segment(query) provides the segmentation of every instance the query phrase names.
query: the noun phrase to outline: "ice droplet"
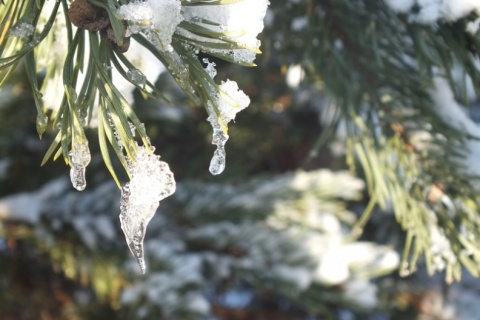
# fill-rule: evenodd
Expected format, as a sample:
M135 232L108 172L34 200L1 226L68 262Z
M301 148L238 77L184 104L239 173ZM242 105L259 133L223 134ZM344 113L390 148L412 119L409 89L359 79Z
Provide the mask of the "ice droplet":
M144 87L146 83L146 77L140 70L136 69L131 69L127 72L127 76L128 78L133 84Z
M79 191L83 191L84 190L86 186L85 169L86 168L82 168L73 166L70 170L70 176L73 187Z
M34 26L28 23L24 22L16 26L11 29L9 33L12 37L16 37L26 39L33 34L35 30Z
M159 155L149 154L145 147L139 147L135 160L129 167L129 172L132 179L121 189L120 216L121 227L125 235L126 241L132 253L139 263L142 273L145 273L145 263L143 245L147 225L154 215L162 199L174 193L176 186L173 174L170 170L168 164L160 160Z
M91 159L91 157L90 152L88 146L88 142L85 141L81 143L74 143L74 146L70 152L69 155L71 165L74 166L84 168L88 165Z
M209 170L212 175L216 175L220 174L224 171L226 163L226 153L224 147L217 147L217 148L214 153L210 163Z
M48 117L44 114L40 112L41 113L38 113L36 120L36 128L38 135L39 133L40 138L40 140L43 134L46 130L48 122Z
M91 159L90 151L89 150L87 141L80 143L75 143L72 149L69 154L69 160L71 168L70 172L70 176L73 187L80 191L84 190L86 186L85 169L89 163Z
M211 161L209 169L212 174L216 175L221 173L225 168L225 161L226 155L224 147L229 137L226 132L228 123L233 120L238 112L244 109L249 105L250 101L248 97L243 91L239 90L237 83L233 81L228 80L219 86L220 90L215 97L216 108L214 108L214 104L210 102L207 105L207 109L209 116L207 119L210 123L213 129L212 144L217 145L217 150L215 151ZM212 68L207 59L203 61L208 64L207 68Z
M221 129L217 128L214 128L212 138L212 144L216 145L218 147L224 147L229 137L228 135L224 133Z
M212 79L214 79L217 73L217 71L215 68L216 65L215 62L211 62L206 58L205 57L202 61L207 65L205 68L205 70L209 75Z

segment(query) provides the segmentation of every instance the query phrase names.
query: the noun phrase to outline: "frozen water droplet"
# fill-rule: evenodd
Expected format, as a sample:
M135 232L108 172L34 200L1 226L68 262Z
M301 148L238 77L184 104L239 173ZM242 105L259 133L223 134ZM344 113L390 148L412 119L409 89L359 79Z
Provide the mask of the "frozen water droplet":
M154 215L159 205L161 200L170 195L175 191L176 186L173 174L170 170L168 164L160 160L159 155L149 154L145 147L139 147L135 160L129 167L129 171L131 179L122 189L121 196L120 211L120 220L122 229L125 235L126 241L132 253L137 260L143 273L145 270L145 266L143 248L143 243L147 225Z
M224 148L222 147L218 147L215 151L212 158L210 163L209 170L212 175L216 175L220 174L224 171L226 163L226 153Z
M87 141L81 143L74 143L74 147L72 149L69 153L70 167L71 165L70 176L73 187L80 191L84 190L86 186L85 169L89 163L91 159L90 151L89 150Z
M224 147L229 137L229 136L224 133L221 129L214 129L213 132L212 140L212 144L216 145L218 147Z
M121 210L120 219L121 227L125 235L128 246L134 256L137 260L143 274L146 269L144 256L143 243L146 231L146 226L151 218L152 218L156 210L156 206L132 207L130 203L131 194L129 186L129 182L122 188L121 197L121 204L120 206Z
M83 191L84 190L86 186L85 169L86 168L77 167L73 166L70 170L70 176L73 187L79 191Z
M127 76L130 81L136 85L144 87L146 83L146 77L140 70L136 69L131 69L127 72Z
M88 142L85 141L81 143L74 143L74 145L72 149L69 154L70 163L71 165L76 167L85 168L89 163L91 159L90 151L89 150L88 146Z
M202 61L207 65L205 69L205 70L209 75L212 79L214 79L217 73L217 71L215 68L216 65L215 62L211 62L206 58L205 57Z
M12 37L16 37L25 39L32 35L34 35L33 34L35 30L33 25L23 22L16 26L11 29L9 33Z
M38 113L36 120L36 128L37 132L41 138L43 134L46 130L48 122L48 118L45 114L41 113Z

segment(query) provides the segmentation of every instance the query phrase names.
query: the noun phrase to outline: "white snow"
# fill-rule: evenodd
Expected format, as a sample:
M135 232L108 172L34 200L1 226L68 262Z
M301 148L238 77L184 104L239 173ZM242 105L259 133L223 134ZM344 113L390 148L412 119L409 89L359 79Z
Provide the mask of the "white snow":
M210 303L201 293L193 292L188 293L185 298L186 302L186 308L194 312L199 313L205 314L206 313L210 310Z
M480 18L475 19L477 20L467 22L466 31L474 35L476 34L480 26Z
M453 128L464 132L476 137L480 137L480 127L468 117L463 107L455 100L454 95L446 79L438 77L434 81L434 87L430 92L433 103L432 109L448 124ZM471 175L480 176L480 166L478 166L478 159L480 159L480 141L471 139L467 141L465 146L468 152L461 157L454 158L458 163L465 167L466 172ZM475 187L480 189L480 185Z
M436 22L437 20L444 19L448 21L455 21L467 15L471 12L480 10L480 0L397 0L383 0L389 5L392 10L403 13L409 14L409 18L414 21L427 24ZM416 10L418 9L418 12L413 12L414 5Z
M263 21L269 4L269 0L245 0L233 3L221 5L185 6L182 9L185 20L202 26L217 32L224 32L227 39L231 40L249 49L223 50L211 50L226 53L233 52L234 59L238 62L253 62L260 45L260 41L256 37L262 31L264 26ZM198 37L182 29L181 32L191 38L198 39ZM203 19L217 23L218 26L201 22Z
M118 10L118 14L125 20L129 21L129 26L127 30L127 35L143 32L161 51L169 50L173 35L178 25L183 19L181 12L181 2L178 0L148 0L146 1L137 1L121 6Z
M345 298L354 302L364 308L373 308L378 305L377 292L377 286L367 280L361 279L357 279L346 283L344 287L346 292L344 292Z
M382 274L398 267L399 260L398 253L389 248L384 246L380 246L367 242L354 242L356 243L338 244L336 247L334 243L329 244L326 251L320 255L320 262L315 274L315 279L320 282L329 285L334 285L342 283L354 277L355 269L363 270L362 273L363 276L372 276ZM384 261L386 255L389 255L387 261Z
M68 187L65 179L57 179L46 184L40 191L34 192L17 193L3 198L0 201L0 220L6 220L21 221L34 224L39 221L43 206L47 200L60 194Z
M306 290L311 284L313 279L313 275L312 271L308 268L303 266L295 267L284 265L277 265L272 268L272 272L278 277L296 285L297 285L298 289L302 290Z

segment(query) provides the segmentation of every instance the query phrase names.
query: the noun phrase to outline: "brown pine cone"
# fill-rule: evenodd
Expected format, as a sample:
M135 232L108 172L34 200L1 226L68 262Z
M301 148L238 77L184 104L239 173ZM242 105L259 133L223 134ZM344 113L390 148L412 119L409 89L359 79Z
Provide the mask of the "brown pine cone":
M85 29L91 31L96 31L104 29L110 25L109 18L107 12L103 9L99 7L93 5L86 0L74 0L71 4L68 13L70 19L73 24L79 28Z

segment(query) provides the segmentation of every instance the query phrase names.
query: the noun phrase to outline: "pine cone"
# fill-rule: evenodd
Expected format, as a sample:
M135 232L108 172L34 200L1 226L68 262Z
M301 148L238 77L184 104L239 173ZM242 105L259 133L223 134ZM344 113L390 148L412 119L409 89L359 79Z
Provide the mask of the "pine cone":
M70 20L73 24L79 28L85 29L91 31L96 31L104 29L110 25L109 18L107 12L103 9L93 5L86 0L74 0L71 4L69 8L68 13Z

